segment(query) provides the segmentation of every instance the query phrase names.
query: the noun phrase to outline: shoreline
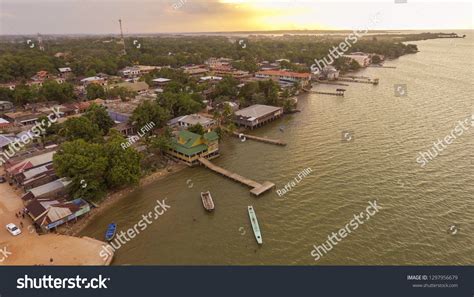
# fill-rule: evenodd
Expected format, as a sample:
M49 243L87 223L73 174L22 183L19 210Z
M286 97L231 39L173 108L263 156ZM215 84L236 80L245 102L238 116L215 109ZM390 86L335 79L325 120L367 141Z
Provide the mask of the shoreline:
M64 225L58 228L57 233L58 234L66 235L76 237L82 237L78 234L83 231L91 222L95 218L102 213L107 210L129 194L138 189L180 171L189 167L179 163L173 163L173 164L142 178L137 186L129 187L113 192L108 193L98 208L93 208L87 216L80 219L75 223L69 226Z

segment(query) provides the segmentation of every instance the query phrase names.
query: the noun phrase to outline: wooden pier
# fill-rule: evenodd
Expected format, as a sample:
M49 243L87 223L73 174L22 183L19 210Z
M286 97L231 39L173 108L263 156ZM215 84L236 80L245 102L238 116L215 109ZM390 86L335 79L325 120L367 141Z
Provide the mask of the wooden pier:
M336 80L340 81L349 82L360 83L364 83L369 84L378 85L379 81L378 77L374 79L362 77L341 77L341 76Z
M233 180L252 188L250 191L253 195L258 196L273 188L276 184L266 181L262 184L259 183L227 170L214 164L210 161L204 158L198 158L199 162L203 165L209 169Z
M344 91L346 90L342 91L344 89L339 89L337 90L335 91L337 92L325 92L317 91L313 91L310 93L319 94L329 95L338 96L344 96Z
M241 139L249 139L262 142L277 145L284 146L288 145L286 143L280 140L274 139L265 138L251 135L245 134L243 133L233 132L233 135Z

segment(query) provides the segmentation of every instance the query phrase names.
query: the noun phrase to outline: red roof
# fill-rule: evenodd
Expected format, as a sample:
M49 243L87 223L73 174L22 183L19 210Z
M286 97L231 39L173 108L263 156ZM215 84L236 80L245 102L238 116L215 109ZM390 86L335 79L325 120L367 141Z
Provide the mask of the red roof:
M285 71L275 70L267 70L263 71L260 71L255 74L259 74L273 76L285 76L299 78L304 78L308 79L312 76L311 75L310 73L301 73Z

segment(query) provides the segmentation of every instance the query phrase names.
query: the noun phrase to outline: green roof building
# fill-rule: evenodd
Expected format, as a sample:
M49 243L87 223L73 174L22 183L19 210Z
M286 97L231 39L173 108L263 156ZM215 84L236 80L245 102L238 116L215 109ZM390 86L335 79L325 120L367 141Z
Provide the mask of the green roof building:
M172 148L166 152L174 158L186 163L188 166L199 165L198 158L202 157L208 159L212 159L219 156L219 149L218 140L219 138L216 132L210 132L203 135L196 134L186 130L181 130L172 141Z

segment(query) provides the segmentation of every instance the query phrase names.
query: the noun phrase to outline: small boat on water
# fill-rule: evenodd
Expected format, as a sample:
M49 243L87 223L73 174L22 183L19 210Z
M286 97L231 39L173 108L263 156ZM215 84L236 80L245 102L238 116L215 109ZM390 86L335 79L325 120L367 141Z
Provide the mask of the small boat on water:
M201 192L201 197L204 208L208 211L213 211L215 207L211 194L208 190L207 192Z
M253 206L248 206L248 211L254 234L257 241L260 246L263 242L258 222Z
M105 234L105 237L106 241L110 241L115 237L116 231L116 225L115 223L111 223L110 225L109 223L107 230Z

